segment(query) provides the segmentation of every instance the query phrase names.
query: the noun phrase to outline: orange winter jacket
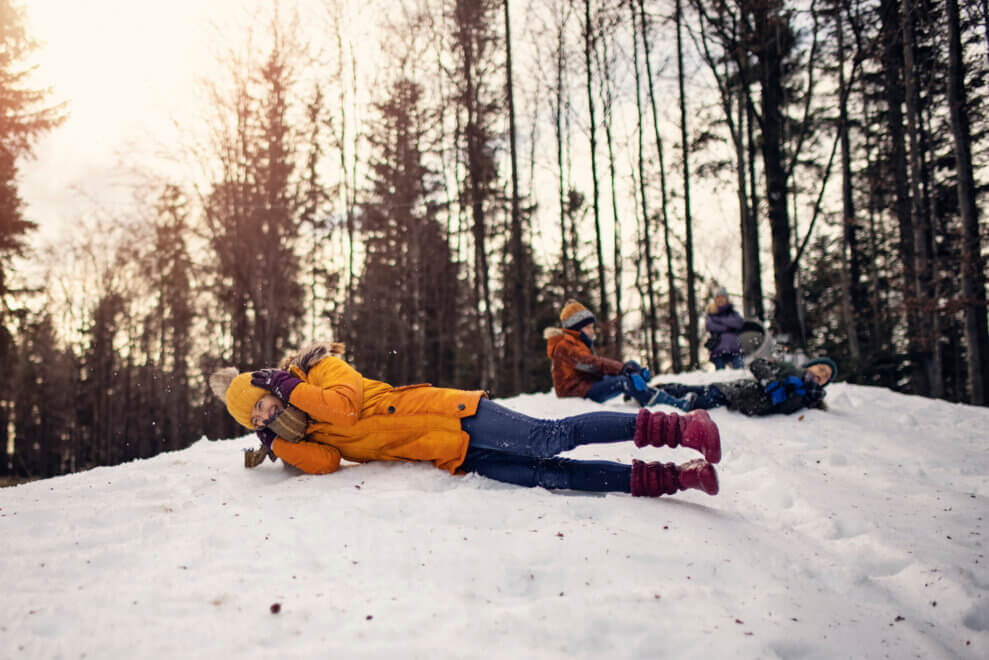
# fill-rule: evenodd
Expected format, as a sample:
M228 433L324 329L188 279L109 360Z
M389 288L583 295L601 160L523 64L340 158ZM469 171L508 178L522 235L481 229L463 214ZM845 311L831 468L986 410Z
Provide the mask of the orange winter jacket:
M599 381L606 375L614 375L620 373L623 363L599 356L581 340L579 331L559 328L546 328L544 335L547 341L547 353L552 361L552 376L556 394L560 397L585 397L592 384Z
M470 438L461 428L460 419L475 414L483 392L436 388L427 384L393 387L385 383L364 378L346 362L334 356L326 356L306 373L293 365L292 372L304 381L291 392L290 403L308 414L310 418L305 440L293 444L277 437L271 447L279 458L309 473L321 474L333 472L338 469L341 458L358 462L377 460L432 461L437 467L452 472L464 461Z

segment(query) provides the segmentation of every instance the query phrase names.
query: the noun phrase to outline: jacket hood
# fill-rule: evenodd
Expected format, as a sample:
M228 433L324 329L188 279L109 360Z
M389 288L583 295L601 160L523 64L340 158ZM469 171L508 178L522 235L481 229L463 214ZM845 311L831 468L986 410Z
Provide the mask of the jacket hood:
M558 337L566 333L563 328L555 327L548 327L544 329L543 334L544 339L548 341L549 340L554 337Z

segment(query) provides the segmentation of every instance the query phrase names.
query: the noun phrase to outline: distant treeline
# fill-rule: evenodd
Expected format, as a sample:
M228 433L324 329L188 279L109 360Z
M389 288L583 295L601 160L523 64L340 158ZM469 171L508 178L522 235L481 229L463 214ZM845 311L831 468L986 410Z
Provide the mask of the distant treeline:
M120 462L242 432L207 391L204 378L217 366L270 367L305 341L328 338L346 343L349 359L370 378L487 389L496 397L551 388L542 328L555 324L562 301L575 296L595 311L601 323L600 350L674 373L704 364L702 310L715 283L735 292L746 317L762 319L794 348L835 357L846 380L985 405L989 375L984 222L978 208L985 191L989 22L986 2L899 0L501 0L430 0L423 2L328 2L322 43L313 43L292 19L259 23L248 56L222 61L226 74L213 81L195 145L175 145L175 161L188 163L188 178L146 177L137 209L89 220L45 254L26 249L34 227L17 192L17 164L66 113L29 85L24 63L31 41L13 0L0 4L0 301L0 475L43 476ZM717 187L736 203L739 244L716 259L741 262L741 282L714 282L698 252L699 192ZM371 63L354 48L357 26L379 16L380 59Z

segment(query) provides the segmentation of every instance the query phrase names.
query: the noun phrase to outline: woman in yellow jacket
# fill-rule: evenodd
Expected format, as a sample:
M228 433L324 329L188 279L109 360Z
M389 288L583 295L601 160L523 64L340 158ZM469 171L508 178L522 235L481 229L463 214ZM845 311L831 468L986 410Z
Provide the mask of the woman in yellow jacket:
M487 400L483 392L438 388L425 384L396 387L364 377L332 352L329 345L320 343L306 348L280 368L238 374L235 368L222 369L209 378L212 390L225 401L228 411L242 426L257 431L264 453L313 474L336 472L342 459L359 462L374 460L427 461L451 473L474 472L493 479L524 486L607 492L626 492L636 496L658 496L692 488L716 495L719 486L713 463L720 461L720 441L717 428L705 411L681 415L641 410L637 413L595 412L558 420L537 420ZM637 446L685 446L703 452L706 460L698 459L682 464L634 461L632 466L603 461L579 461L560 458L555 455L584 444L633 440Z

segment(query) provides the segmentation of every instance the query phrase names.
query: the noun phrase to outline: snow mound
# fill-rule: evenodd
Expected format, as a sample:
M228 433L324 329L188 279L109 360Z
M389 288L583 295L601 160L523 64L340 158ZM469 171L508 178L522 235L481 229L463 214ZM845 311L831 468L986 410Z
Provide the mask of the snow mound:
M5 584L0 606L0 658L320 657L405 658L801 658L872 657L985 658L989 652L989 578L984 543L989 457L989 410L838 383L828 388L830 409L754 420L722 409L711 412L722 431L721 494L714 498L695 491L659 500L528 490L473 476L455 477L424 464L384 463L348 466L332 476L309 476L273 463L245 471L239 450L254 445L253 436L222 442L199 441L185 451L0 490L0 570ZM556 417L601 409L596 403L533 393L500 402L533 416ZM691 450L637 449L630 443L582 447L570 455L628 462L633 458L680 461L697 457ZM708 375L689 374L684 382L704 382Z

